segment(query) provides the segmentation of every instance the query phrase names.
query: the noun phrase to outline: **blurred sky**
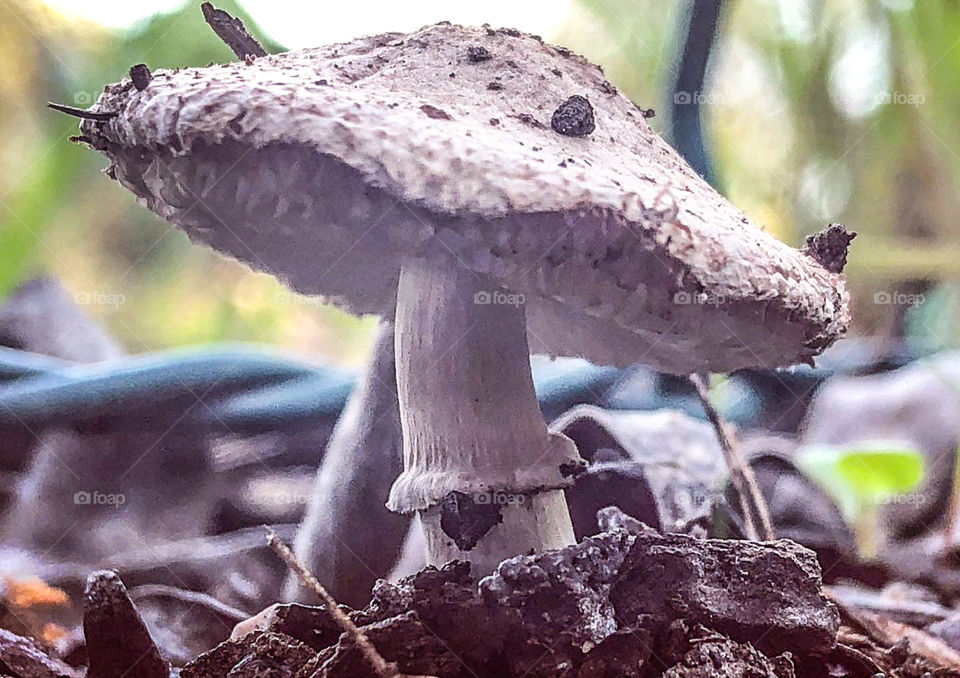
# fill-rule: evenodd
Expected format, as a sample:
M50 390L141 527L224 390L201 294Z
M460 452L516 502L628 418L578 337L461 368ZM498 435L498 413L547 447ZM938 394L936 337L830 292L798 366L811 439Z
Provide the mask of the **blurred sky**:
M334 2L330 0L240 0L242 4L273 39L291 48L307 47L349 40L360 35L392 31L411 31L427 24L443 20L470 25L486 23L508 25L530 32L549 35L556 31L569 9L570 0L484 0L480 2L459 2L448 0L356 0L349 2ZM182 0L152 0L145 2L126 0L44 0L47 6L66 15L81 17L108 27L124 28L157 12L172 10L183 4Z

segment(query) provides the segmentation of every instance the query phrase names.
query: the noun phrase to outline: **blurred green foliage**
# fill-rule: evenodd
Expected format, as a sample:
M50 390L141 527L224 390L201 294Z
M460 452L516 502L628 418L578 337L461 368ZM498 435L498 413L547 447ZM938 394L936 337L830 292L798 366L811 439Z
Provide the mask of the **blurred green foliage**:
M96 99L105 84L125 78L131 64L146 63L153 69L227 62L235 58L204 22L198 3L189 3L174 13L158 15L120 34L92 25L69 23L36 5L0 2L0 65L11 66L0 69L0 134L13 141L0 148L0 297L24 278L45 272L55 273L80 300L121 299L122 304L91 304L89 311L101 318L132 352L226 339L268 342L343 363L361 361L373 320L358 320L313 300L288 293L277 281L198 247L136 203L131 194L99 173L107 163L96 154L66 140L78 131L76 121L43 108L46 100L84 107ZM281 51L232 0L216 4L239 17L261 38L268 51Z
M796 458L799 466L825 490L836 502L849 522L855 527L862 555L875 555L878 545L880 508L885 504L919 500L910 493L917 488L924 475L924 459L921 453L894 443L879 441L875 443L859 443L850 447L813 446L801 449Z
M731 0L727 5L705 92L699 93L721 189L759 223L793 245L831 221L842 221L858 232L849 267L860 331L884 334L903 305L878 303L876 292L894 292L904 280L953 281L960 272L956 178L960 169L960 130L953 121L960 94L955 75L960 67L960 3L935 0ZM76 131L76 122L42 108L47 100L87 106L107 83L123 78L132 64L143 62L153 68L202 65L234 58L204 23L196 1L120 32L62 18L35 2L0 2L0 252L0 296L29 275L52 271L76 294L123 295L123 305L90 307L132 351L225 339L262 341L350 362L361 358L371 324L285 292L277 282L195 246L136 204L128 192L99 175L104 159L65 140ZM611 80L642 106L659 111L650 123L669 138L670 68L677 50L677 26L690 0L666 3L655 0L577 0L561 32L546 38L565 44L602 64ZM941 322L955 307L955 293L923 294L927 304L907 324L917 335L956 344L957 324ZM243 19L271 51L280 51L233 0L217 4Z
M756 221L795 246L830 222L842 222L858 233L847 270L854 292L856 328L865 333L889 334L897 315L912 316L904 325L924 339L937 338L952 346L957 343L957 327L934 322L953 309L954 294L917 294L903 282L925 278L934 283L960 278L960 225L956 186L960 168L960 130L953 120L960 104L960 86L955 75L960 67L960 3L943 0L729 0L726 5L705 92L701 92L709 145L717 163L721 190ZM677 46L671 41L686 4L623 0L579 0L584 12L595 20L574 21L562 40L603 64L612 81L642 104L665 114L670 97L668 72ZM669 139L670 121L660 114L650 122ZM924 313L911 312L925 301L935 305Z

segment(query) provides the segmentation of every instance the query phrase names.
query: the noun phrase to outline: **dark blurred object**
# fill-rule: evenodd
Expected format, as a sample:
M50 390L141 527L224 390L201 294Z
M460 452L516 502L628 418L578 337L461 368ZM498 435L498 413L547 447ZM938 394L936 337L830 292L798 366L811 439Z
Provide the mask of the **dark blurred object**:
M576 536L581 538L598 532L597 513L605 520L629 520L632 525L643 523L662 533L690 533L694 535L744 538L735 507L740 506L726 480L729 476L714 429L706 423L676 411L640 412L610 411L591 406L580 406L561 416L550 428L571 437L589 466L566 493ZM881 584L886 578L878 571L858 565L854 537L833 500L789 460L797 443L787 439L765 437L742 440L741 444L768 504L777 536L792 539L818 552L826 574L834 578L855 573L871 583Z
M39 278L22 283L5 299L0 311L0 345L81 363L92 363L120 357L123 353L119 345L98 325L80 309L73 299L54 278Z
M176 586L189 590L204 592L226 605L245 610L261 609L278 598L281 578L287 571L266 544L263 526L219 535L209 535L165 542L162 546L148 545L120 552L103 559L102 564L122 574L124 580L131 588L149 584L176 582ZM62 589L72 596L81 594L89 571L97 569L94 563L50 560L33 566L32 573L51 585ZM293 540L296 525L271 525L284 540Z
M189 414L195 419L211 418L216 415L202 406L193 411L195 406L224 399L237 393L290 380L317 375L317 371L307 366L248 347L225 347L202 351L188 350L142 356L95 366L78 366L0 387L0 427L26 426L40 429L57 426L66 426L81 432L114 432L130 428L138 430L169 425L171 421Z
M574 406L581 404L602 405L606 403L610 390L615 386L629 373L629 369L624 369L594 365L584 360L571 358L549 359L534 357L532 367L535 388L540 407L546 421L551 421Z
M23 283L8 296L0 307L0 345L7 347L0 356L0 391L7 382L19 383L30 378L53 377L60 365L58 361L95 362L117 358L121 353L119 347L101 328L81 311L53 278L41 278ZM12 427L0 426L0 511L5 510L12 498L19 475L29 463L32 451L42 446L52 450L65 436L51 440L43 429L18 421ZM7 409L0 406L0 415L5 414ZM19 354L9 349L25 351Z
M923 627L949 618L951 611L938 602L936 594L929 590L916 585L897 582L886 586L880 591L850 584L834 585L829 588L828 594L832 600L839 601L844 604L884 615L900 623L918 627Z
M791 539L815 551L823 569L823 576L828 582L850 576L877 586L885 581L884 573L863 565L859 561L854 534L833 499L822 490L817 483L805 475L792 461L797 445L796 441L788 438L771 436L752 436L741 439L741 448L755 474L761 492L766 500L777 537ZM734 488L728 484L725 491L726 500L721 506L725 512L716 516L721 524L732 517L734 522L720 529L720 536L735 536L743 538Z
M0 388L0 427L48 431L20 485L1 533L6 540L53 555L92 562L137 545L208 534L224 493L224 478L216 473L207 450L208 404L238 391L310 374L308 367L251 352L223 350L216 352L151 356L95 367L81 367Z
M672 89L668 98L670 102L671 140L674 146L695 171L716 187L717 178L704 139L700 104L705 98L705 78L711 53L717 37L718 24L724 4L723 0L700 0L687 4L686 12L680 12L679 19L682 27L677 30L682 36L681 49L675 62Z
M55 375L60 373L72 364L71 363L39 354L13 348L0 347L0 384L21 380Z
M712 426L675 411L643 412L611 411L585 405L572 409L551 424L551 431L570 437L588 464L587 469L566 492L575 534L579 538L597 533L597 511L613 504L632 517L662 532L683 532L699 528L700 534L705 534L714 502L718 495L718 480L726 474L722 453Z
M800 365L769 370L761 369L748 369L737 371L730 376L729 381L743 401L737 409L738 416L731 418L743 427L787 434L797 434L817 389L831 377L843 375L866 375L882 373L904 366L924 356L925 352L911 348L901 342L878 342L868 339L846 339L838 342L816 358L816 366Z
M376 580L388 573L396 561L409 524L409 517L389 512L385 506L391 485L402 470L402 436L397 398L393 322L381 321L364 378L343 410L326 450L311 493L309 504L294 545L296 555L339 602L358 607L367 599ZM292 573L285 584L285 598L301 602L316 602L316 594L305 588Z
M235 624L249 617L248 613L229 606L206 594L163 585L153 585L149 584L130 589L128 593L136 605L151 636L159 647L164 658L176 666L182 666L200 654L214 647L228 637Z

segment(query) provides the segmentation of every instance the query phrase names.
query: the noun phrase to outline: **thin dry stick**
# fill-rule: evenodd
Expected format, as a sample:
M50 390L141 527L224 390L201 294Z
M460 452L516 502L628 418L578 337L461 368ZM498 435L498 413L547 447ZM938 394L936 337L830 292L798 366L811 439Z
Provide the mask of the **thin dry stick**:
M260 44L246 29L243 23L226 12L216 8L210 2L204 2L201 6L204 18L221 40L234 52L238 59L244 59L248 56L261 57L266 56L267 52Z
M52 102L48 102L47 107L57 111L74 117L102 122L106 122L119 115L115 112L96 112L56 103Z
M941 556L948 558L953 555L960 544L960 448L958 448L955 459L948 512L948 519L944 531L944 538Z
M738 496L745 523L748 538L752 540L772 540L776 539L767 504L762 494L752 469L746 462L743 456L734 443L719 413L710 400L706 385L699 375L691 374L689 378L695 388L707 416L715 430L725 457L727 465L730 470L732 483ZM761 532L759 534L754 523L751 503L760 521Z
M264 526L268 534L267 543L306 586L315 592L325 604L327 611L343 632L347 634L356 645L381 678L397 678L401 676L396 665L388 662L381 656L369 639L339 607L336 601L309 570L300 562L286 545L270 527Z

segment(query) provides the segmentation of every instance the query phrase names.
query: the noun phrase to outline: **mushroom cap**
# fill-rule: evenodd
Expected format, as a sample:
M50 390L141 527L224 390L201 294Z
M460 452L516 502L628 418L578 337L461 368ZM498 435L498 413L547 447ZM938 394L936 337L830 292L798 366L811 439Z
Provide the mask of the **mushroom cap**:
M155 212L214 249L274 274L299 292L319 295L353 313L392 314L400 266L409 256L445 259L491 277L525 297L531 349L549 354L581 356L603 365L643 362L672 373L779 365L809 360L844 333L849 322L848 301L842 277L760 229L705 182L648 125L641 110L606 80L601 69L569 51L513 30L463 27L442 23L408 34L388 34L224 65L157 72L142 92L128 80L107 87L93 110L116 115L108 120L83 120L83 139L113 161L109 172ZM579 119L585 99L594 120Z

